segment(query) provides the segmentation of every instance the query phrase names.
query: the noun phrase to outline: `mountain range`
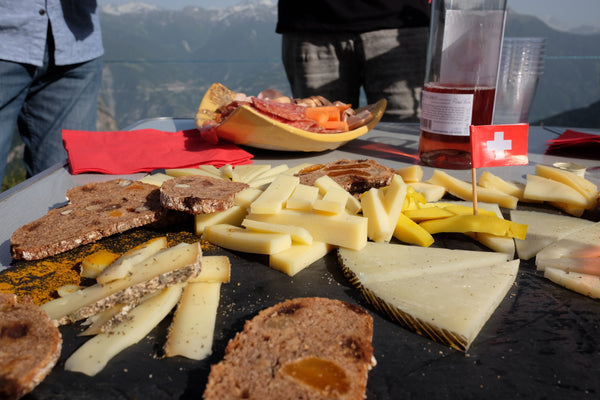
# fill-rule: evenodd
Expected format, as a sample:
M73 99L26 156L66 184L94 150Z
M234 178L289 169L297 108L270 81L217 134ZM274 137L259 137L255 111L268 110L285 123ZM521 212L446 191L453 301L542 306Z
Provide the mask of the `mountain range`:
M267 0L248 0L237 5L220 9L210 9L189 6L178 10L164 9L140 3L120 5L108 5L101 8L101 18L105 50L105 64L101 97L102 110L101 127L105 129L123 128L141 119L164 116L193 117L205 91L214 82L220 82L231 89L253 95L266 88L275 88L289 95L289 88L280 58L280 36L275 33L276 15L275 2ZM588 115L580 110L587 109L600 98L598 47L600 34L578 34L554 29L536 17L508 12L505 36L547 37L545 66L530 114L530 122L543 124L560 116L561 125L599 127L598 114ZM570 117L570 110L579 110Z

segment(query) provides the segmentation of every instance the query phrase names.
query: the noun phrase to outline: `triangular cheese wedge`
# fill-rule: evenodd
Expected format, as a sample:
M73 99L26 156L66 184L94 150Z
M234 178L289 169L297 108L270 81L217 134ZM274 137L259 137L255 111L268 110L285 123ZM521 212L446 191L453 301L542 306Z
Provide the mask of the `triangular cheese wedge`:
M593 298L600 299L600 276L584 274L573 272L567 272L560 269L547 267L544 271L544 277L559 285L576 292Z
M519 259L528 260L532 258L541 250L555 241L575 231L593 224L593 222L588 220L574 217L556 214L551 214L533 211L515 210L510 210L510 218L514 222L528 225L527 235L524 240L514 239Z
M580 263L587 265L600 265L600 222L596 222L583 228L576 230L547 246L536 254L536 265L538 270L544 270L546 265L546 260L585 258L589 260L580 260L577 263L552 261L549 263L551 267L578 272L583 272L573 268ZM600 274L600 270L595 274ZM589 273L589 271L584 272Z
M503 299L515 280L520 260L502 261L482 266L458 269L435 273L424 273L416 276L390 280L382 279L374 280L363 270L352 269L351 266L361 265L352 258L360 253L373 251L373 247L369 246L360 252L353 253L339 252L344 273L374 307L402 325L419 334L462 351L467 350L482 328ZM402 264L396 261L396 268L402 268ZM444 249L428 248L430 252ZM398 246L387 244L393 248ZM471 253L488 254L480 252Z
M338 248L338 254L342 265L358 277L361 283L375 282L409 278L424 275L430 275L479 267L502 263L509 260L509 255L502 253L473 251L469 250L456 250L441 248L427 248L416 246L378 242L368 242L365 248L359 251L346 248Z

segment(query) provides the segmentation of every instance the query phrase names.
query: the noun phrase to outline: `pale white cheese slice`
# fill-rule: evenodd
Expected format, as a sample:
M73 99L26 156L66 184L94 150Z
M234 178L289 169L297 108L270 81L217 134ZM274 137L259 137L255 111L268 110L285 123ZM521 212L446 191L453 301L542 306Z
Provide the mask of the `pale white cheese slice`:
M528 225L527 235L524 240L514 239L519 259L528 260L532 258L541 250L555 241L579 229L593 224L593 222L588 220L574 217L556 214L551 214L533 211L515 210L510 210L510 219L515 222Z
M547 267L544 271L544 277L559 285L576 292L593 298L600 299L600 276L584 274L573 272L567 272L561 269Z
M342 248L338 249L338 254L343 265L350 270L362 284L381 282L432 275L504 263L511 258L504 253L446 249L442 248L427 248L416 246L378 242L368 242L364 249L359 251Z
M547 246L538 252L536 256L536 265L538 270L544 270L545 266L545 260L565 258L583 258L596 259L596 264L600 259L600 222L596 222L583 228L574 231ZM552 267L564 269L568 266L562 267L555 262ZM587 260L591 263L594 260Z
M482 328L504 298L513 284L517 274L520 260L513 260L507 262L480 267L420 276L398 280L362 283L362 291L370 302L402 324L418 333L462 351L467 350Z
M177 284L165 289L159 294L148 299L129 312L129 319L123 321L112 330L108 332L99 334L90 339L74 352L65 362L65 369L69 371L81 372L92 377L102 370L111 359L122 350L136 343L143 338L170 312L177 303L181 295L183 284Z

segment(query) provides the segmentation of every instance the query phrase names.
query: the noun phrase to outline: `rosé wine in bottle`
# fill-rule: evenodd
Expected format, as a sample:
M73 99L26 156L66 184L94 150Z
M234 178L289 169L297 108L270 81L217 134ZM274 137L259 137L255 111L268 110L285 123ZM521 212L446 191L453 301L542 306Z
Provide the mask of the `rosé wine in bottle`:
M425 84L423 95L423 110L421 118L421 136L419 144L419 154L422 161L428 165L441 168L460 169L469 168L471 160L470 149L469 125L488 125L492 123L495 91L495 87L465 87L458 85L444 85L435 83Z

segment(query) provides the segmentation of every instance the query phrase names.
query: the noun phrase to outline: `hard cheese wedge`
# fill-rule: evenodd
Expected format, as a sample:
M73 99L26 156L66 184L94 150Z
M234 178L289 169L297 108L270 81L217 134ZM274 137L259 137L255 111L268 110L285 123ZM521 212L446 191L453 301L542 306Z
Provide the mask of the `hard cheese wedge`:
M564 215L543 213L534 211L514 210L510 210L510 216L511 220L528 226L527 236L524 240L518 239L514 240L518 256L521 260L528 260L532 258L541 250L555 241L577 230L593 224L593 222L588 220Z
M393 272L386 274L377 273L377 268L365 271L364 262L359 258L368 257L375 259L382 251L382 244L374 243L361 252L351 252L340 249L339 253L344 273L374 307L402 325L420 334L462 351L467 350L482 328L504 298L515 280L519 265L519 260L508 261L504 260L468 267L460 259L469 260L472 264L473 256L488 254L480 252L465 252L454 260L452 268L448 266L437 268L439 261L431 258L413 256L412 260L418 259L430 267L421 270L422 273L402 278L392 278ZM405 268L400 259L409 260L396 253L394 266L381 262L378 268L390 271ZM425 248L430 254L447 249ZM401 248L392 249L398 245L387 244L391 253ZM375 273L377 278L370 277Z
M546 266L562 269L566 271L592 273L596 275L600 275L600 221L581 229L576 230L547 246L536 254L536 265L538 270L544 270Z
M584 274L573 272L567 272L561 269L547 267L544 271L544 277L561 286L573 291L592 298L600 299L600 276Z
M482 267L502 263L509 260L509 255L502 253L473 251L467 250L457 250L441 248L426 248L408 245L368 242L364 250L358 251L347 249L338 249L338 254L343 265L359 277L361 283L366 283L410 278L423 275L427 276L470 268Z

